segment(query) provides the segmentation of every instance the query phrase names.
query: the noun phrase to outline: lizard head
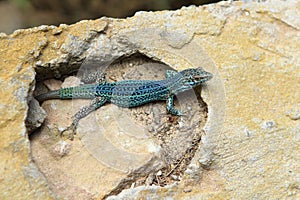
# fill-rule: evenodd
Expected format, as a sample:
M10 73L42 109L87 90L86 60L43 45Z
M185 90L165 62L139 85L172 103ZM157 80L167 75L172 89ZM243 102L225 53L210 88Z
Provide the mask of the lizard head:
M180 73L182 77L181 78L181 83L184 87L185 88L191 88L195 86L197 86L211 79L214 76L210 73L205 71L201 68L191 68L178 72Z

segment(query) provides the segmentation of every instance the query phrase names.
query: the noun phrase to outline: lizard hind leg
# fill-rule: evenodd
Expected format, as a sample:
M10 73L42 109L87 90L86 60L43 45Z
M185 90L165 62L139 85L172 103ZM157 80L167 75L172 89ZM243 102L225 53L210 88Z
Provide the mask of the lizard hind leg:
M76 128L78 124L79 120L85 117L95 110L97 109L106 103L108 99L104 97L95 97L90 103L89 105L82 108L74 115L74 117L72 125L76 130Z
M84 73L82 77L81 76L81 81L84 83L94 83L96 82L98 84L105 83L106 81L106 73L101 71L95 71L97 72L88 73Z
M73 122L72 123L67 129L62 132L63 135L67 135L68 138L73 139L76 132L76 130L79 120L85 117L95 110L99 108L100 107L105 104L105 102L109 99L102 97L104 98L96 97L90 103L90 105L84 107L79 110L74 116Z
M96 83L101 84L102 83L106 83L107 82L106 77L106 73L98 73L97 76Z
M68 139L69 138L73 139L76 132L76 130L79 120L85 117L95 110L104 105L108 100L109 99L102 97L103 98L97 97L91 101L89 105L82 108L74 115L74 118L72 124L61 134L66 135L68 135Z

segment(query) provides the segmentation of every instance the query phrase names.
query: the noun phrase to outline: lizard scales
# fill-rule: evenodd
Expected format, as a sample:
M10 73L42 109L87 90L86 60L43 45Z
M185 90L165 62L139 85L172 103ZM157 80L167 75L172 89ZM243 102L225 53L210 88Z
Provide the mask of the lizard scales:
M212 74L203 70L202 68L191 68L178 72L171 70L167 70L166 75L166 79L160 80L126 80L112 83L104 81L97 84L86 84L74 87L64 88L39 95L35 98L40 102L51 99L95 99L99 99L93 103L93 110L97 109L107 102L110 102L121 107L135 107L151 102L161 100L167 100L167 111L174 115L182 115L182 112L173 107L173 99L175 95L186 90L188 90L205 82L212 78ZM87 113L81 114L77 117L82 118L92 111L87 112Z

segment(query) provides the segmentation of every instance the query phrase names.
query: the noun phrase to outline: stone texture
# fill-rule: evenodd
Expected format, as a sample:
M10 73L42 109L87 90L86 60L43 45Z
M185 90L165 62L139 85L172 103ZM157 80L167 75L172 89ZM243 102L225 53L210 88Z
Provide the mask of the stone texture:
M95 198L105 197L138 199L142 197L155 198L167 197L193 199L300 199L299 163L300 125L299 121L300 93L299 87L300 61L300 46L299 19L300 5L298 1L270 1L262 3L225 2L199 7L189 7L174 11L150 12L139 12L133 18L115 20L104 18L93 21L83 21L73 25L48 26L16 31L11 35L0 34L0 82L1 86L0 147L0 181L0 199L51 199L60 197ZM90 166L100 166L96 159L89 159L81 169L72 168L76 163L67 156L72 152L79 152L80 142L59 140L59 131L49 139L37 134L31 137L41 137L47 143L51 142L52 149L51 153L57 160L47 160L46 153L33 152L43 160L38 167L32 160L30 145L25 124L32 92L34 88L35 78L39 81L48 78L59 78L79 69L87 70L90 65L97 64L104 68L121 56L139 52L154 60L158 60L178 70L200 65L215 75L214 79L202 88L202 96L208 107L208 115L199 147L180 181L166 187L152 186L139 186L132 189L119 186L128 182L123 173L116 173L106 168L106 173L101 173L102 167L90 169ZM47 169L47 162L55 164L60 159L66 159L63 173L45 177L40 171ZM62 188L61 193L49 189L54 182L57 186L70 189L68 194ZM96 185L100 183L109 186L104 193L99 194ZM91 155L81 151L80 157L86 159ZM82 187L83 180L96 187ZM43 148L31 138L31 145ZM100 176L99 182L90 175ZM79 179L73 179L76 173ZM120 187L124 190L111 189ZM122 180L115 183L111 180ZM135 172L147 171L143 169ZM143 149L143 145L137 147ZM59 102L65 104L69 102Z

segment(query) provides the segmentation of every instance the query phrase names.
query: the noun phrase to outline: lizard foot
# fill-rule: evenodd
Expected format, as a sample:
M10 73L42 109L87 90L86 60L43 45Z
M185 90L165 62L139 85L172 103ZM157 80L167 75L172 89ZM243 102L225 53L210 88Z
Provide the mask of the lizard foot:
M76 126L73 122L71 125L66 128L66 129L62 131L61 135L64 139L65 138L72 140L74 139L74 135L76 134Z

